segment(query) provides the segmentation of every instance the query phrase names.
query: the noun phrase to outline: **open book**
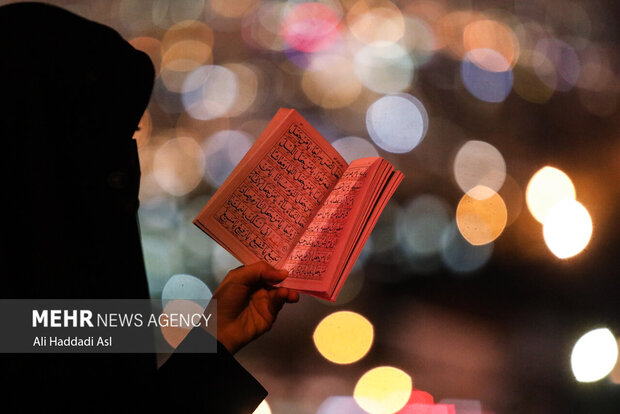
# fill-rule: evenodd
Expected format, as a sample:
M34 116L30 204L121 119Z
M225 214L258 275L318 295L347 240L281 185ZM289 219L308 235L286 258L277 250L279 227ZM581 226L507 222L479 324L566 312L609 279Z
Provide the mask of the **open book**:
M248 264L263 260L277 268L287 269L290 275L280 285L334 302L337 296L386 204L404 175L379 156L355 160L349 165L335 149L306 121L294 109L280 109L255 143L226 180L194 220L195 224L244 264Z

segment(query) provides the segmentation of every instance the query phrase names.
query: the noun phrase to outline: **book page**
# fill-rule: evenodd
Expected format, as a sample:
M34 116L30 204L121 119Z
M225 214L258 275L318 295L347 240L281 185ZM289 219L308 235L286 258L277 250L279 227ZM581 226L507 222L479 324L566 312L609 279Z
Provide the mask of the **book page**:
M264 260L275 266L281 265L295 245L306 227L347 167L346 163L323 137L293 111L294 116L279 129L270 144L264 146L264 150L252 159L254 166L240 175L242 179L232 190L214 197L197 219L201 228L205 229L212 223L217 223L222 231L214 231L213 237L244 263L260 260Z
M293 249L283 267L289 271L289 276L282 285L286 287L303 287L302 281L319 281L328 277L327 273L330 260L336 253L339 240L348 237L348 233L344 231L355 204L368 178L370 167L377 158L366 158L366 159L354 161L342 176L319 210L314 218Z

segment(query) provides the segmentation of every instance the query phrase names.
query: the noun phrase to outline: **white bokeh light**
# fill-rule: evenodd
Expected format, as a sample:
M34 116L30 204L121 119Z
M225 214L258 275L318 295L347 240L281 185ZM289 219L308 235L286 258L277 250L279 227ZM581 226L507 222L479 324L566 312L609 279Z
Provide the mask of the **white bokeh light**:
M583 335L574 345L571 356L571 365L574 376L580 382L592 382L600 380L609 374L615 366L618 355L618 347L615 336L606 328L600 328L591 331Z
M559 202L550 208L543 222L543 231L544 239L548 247L554 255L561 259L565 259L574 256L582 251L588 244L592 235L592 221L588 212L583 205L576 201L570 199L566 199Z
M405 153L414 149L423 139L428 129L429 119L428 114L423 104L416 98L408 94L397 94L382 97L373 103L368 109L366 116L366 125L370 136L378 146L386 151L394 153Z

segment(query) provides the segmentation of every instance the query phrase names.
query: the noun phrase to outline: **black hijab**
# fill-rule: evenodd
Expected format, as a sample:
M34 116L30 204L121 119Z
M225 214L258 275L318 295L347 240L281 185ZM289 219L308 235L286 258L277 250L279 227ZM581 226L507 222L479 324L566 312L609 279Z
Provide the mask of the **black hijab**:
M4 159L2 163L3 216L5 221L3 257L3 285L0 298L148 298L148 293L136 218L138 202L139 167L135 142L132 137L149 100L154 78L153 66L145 54L136 50L111 29L53 6L34 3L20 3L0 7L0 77L1 91L0 122Z

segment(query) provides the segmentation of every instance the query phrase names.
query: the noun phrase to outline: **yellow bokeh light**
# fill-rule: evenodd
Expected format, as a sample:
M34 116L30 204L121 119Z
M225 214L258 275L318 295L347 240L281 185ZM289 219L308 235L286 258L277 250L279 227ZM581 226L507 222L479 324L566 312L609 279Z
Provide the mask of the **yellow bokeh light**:
M395 42L402 38L405 32L405 22L402 13L398 7L388 0L379 0L371 2L360 0L353 5L349 11L346 18L350 31L356 38L365 43L369 43L380 41Z
M235 76L237 80L237 85L236 98L234 102L227 112L227 116L238 116L250 109L255 102L259 88L259 78L257 74L257 69L250 65L241 63L231 63L222 66L230 70Z
M159 147L153 159L153 173L156 180L160 187L173 196L181 196L185 195L191 191L198 185L202 178L205 164L204 155L201 147L193 138L187 137L179 137L168 141Z
M185 72L193 70L198 66L206 63L210 61L212 52L211 48L208 44L198 41L189 39L177 42L169 47L163 56L162 62L163 66L170 70L181 72Z
M166 51L177 42L188 40L192 40L203 43L211 47L214 45L214 36L213 31L207 24L193 20L187 20L175 24L167 30L162 39L162 46L165 52Z
M368 320L358 313L346 311L342 311L333 313L327 316L319 323L314 331L313 339L317 349L326 359L337 364L350 364L363 358L369 351L374 338L374 329L372 325Z
M257 3L253 0L237 0L233 1L225 0L212 0L207 3L211 8L214 11L220 15L229 18L237 18L242 17L248 14L255 9Z
M441 17L435 24L435 30L438 39L438 43L445 48L448 53L455 58L460 59L464 56L465 52L463 37L464 32L466 27L471 23L482 18L481 14L467 10L458 10L449 13Z
M302 80L302 88L307 97L314 103L324 108L340 108L349 105L358 98L362 90L362 85L355 75L353 64L350 60L338 55L323 55L316 58L309 70L305 71Z
M507 220L507 208L501 196L487 187L481 186L477 186L462 197L457 207L456 214L456 221L460 232L469 243L476 246L490 243L499 237L506 226ZM484 193L485 197L479 195Z
M346 311L339 311L331 314L324 318L317 326L313 335L313 339L318 351L327 359L332 362L340 364L349 364L357 361L366 355L372 345L374 337L374 330L372 324L365 318L361 315L354 312Z
M370 414L391 414L396 412L403 408L409 399L412 391L412 379L408 374L398 368L386 366L382 366L373 369L365 373L358 381L354 390L354 397L359 406Z
M561 259L569 258L579 253L587 246L592 234L592 221L588 212L583 205L576 201L571 199L566 199L557 203L550 208L543 222L543 231L544 239L548 247L554 255Z
M263 400L261 403L255 410L252 414L271 414L272 412L269 405L266 401L267 400Z
M576 196L575 188L571 180L565 173L558 169L549 166L545 166L533 175L529 182L526 191L526 200L529 210L536 220L542 223L550 208L559 202L565 199L574 200Z

